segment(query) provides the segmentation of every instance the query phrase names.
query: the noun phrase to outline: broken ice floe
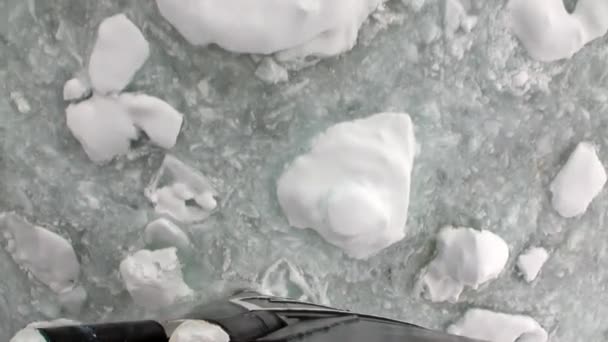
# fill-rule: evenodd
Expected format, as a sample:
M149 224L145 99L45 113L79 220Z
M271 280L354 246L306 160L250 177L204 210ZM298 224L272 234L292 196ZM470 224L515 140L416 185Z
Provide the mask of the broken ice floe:
M148 224L145 229L144 238L147 245L153 248L159 248L159 249L171 247L175 247L179 250L183 251L189 249L191 244L189 238L183 230L171 221L165 218L160 218L153 221Z
M261 277L261 291L268 294L285 298L291 298L326 305L330 305L327 295L327 284L322 284L317 278L305 274L301 269L284 259L280 259L268 268Z
M154 205L157 213L169 215L178 221L190 223L194 222L201 221L207 218L217 205L215 198L216 192L210 180L198 171L183 163L173 156L167 154L159 169L148 185L145 190L145 195Z
M411 176L415 151L415 141L412 122L407 114L381 113L362 119L336 124L315 138L310 152L296 158L286 169L278 181L277 192L279 202L291 226L299 228L313 228L329 242L341 248L350 256L356 258L366 258L402 239L405 235Z
M509 256L508 246L504 240L497 235L488 231L480 231L470 228L463 228L445 227L439 233L436 246L436 255L429 265L424 269L420 280L423 287L424 295L433 302L447 301L456 302L465 286L476 289L481 285L498 277L505 266Z
M519 271L527 282L531 282L536 279L542 267L549 257L548 252L544 248L540 247L534 247L521 254L518 258L517 267Z
M81 144L92 161L101 163L110 161L116 156L125 154L129 151L131 142L138 139L143 131L152 143L166 149L172 148L175 144L183 123L183 115L163 100L143 94L118 93L123 90L148 57L149 49L147 42L137 27L122 13L105 19L100 25L95 45L90 59L88 71L93 89L93 96L81 102L70 104L66 110L67 126ZM64 99L69 100L82 99L88 95L88 87L79 78L68 80L64 86Z

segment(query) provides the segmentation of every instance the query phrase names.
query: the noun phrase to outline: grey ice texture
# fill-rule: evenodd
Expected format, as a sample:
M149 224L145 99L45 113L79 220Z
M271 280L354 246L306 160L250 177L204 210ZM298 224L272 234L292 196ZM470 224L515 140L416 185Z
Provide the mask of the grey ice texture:
M15 211L33 223L53 230L72 241L81 265L81 279L89 297L77 319L87 321L153 317L134 306L118 275L118 264L126 255L144 247L144 226L157 217L142 191L164 158L164 151L144 144L128 156L102 167L92 164L66 127L62 85L85 69L100 20L123 11L139 27L150 44L151 56L128 88L162 98L185 115L185 125L171 153L212 180L218 193L218 208L205 222L183 226L196 250L181 257L186 281L202 301L221 296L235 283L259 283L266 269L282 258L296 265L313 284L327 284L327 296L332 305L401 319L442 330L471 306L530 315L551 333L553 342L602 341L608 325L608 270L607 191L601 192L581 218L563 219L550 206L549 184L579 141L590 141L597 147L600 160L608 163L608 77L606 36L591 43L569 60L545 64L531 60L505 26L504 0L462 0L466 12L479 18L469 34L460 29L449 39L444 36L442 1L409 2L393 1L362 28L359 44L350 52L291 73L287 82L269 86L254 75L257 65L249 56L227 53L215 47L201 48L191 46L160 17L153 1L33 0L0 0L0 162L0 211ZM285 164L308 149L311 138L331 125L382 111L410 112L421 149L414 166L407 238L363 262L351 259L310 230L291 229L278 208L274 185ZM464 291L458 305L429 303L413 292L416 274L432 257L433 239L440 228L448 224L491 230L505 239L515 257L528 247L541 244L552 254L534 288L517 278L512 257L500 278L478 292ZM50 290L28 278L0 247L0 340L4 341L30 321L69 317Z

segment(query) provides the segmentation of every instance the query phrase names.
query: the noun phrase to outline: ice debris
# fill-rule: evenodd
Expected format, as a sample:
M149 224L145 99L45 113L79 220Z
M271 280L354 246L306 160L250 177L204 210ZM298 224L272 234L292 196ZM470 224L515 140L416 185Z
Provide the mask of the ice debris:
M535 247L528 250L524 253L519 256L517 263L517 267L519 271L527 282L531 282L535 280L544 264L548 260L549 254L545 249L541 247Z
M482 309L470 309L456 322L448 327L447 332L453 334L470 338L493 342L544 342L548 341L548 334L534 319L528 316L500 313Z
M584 214L592 200L598 195L606 183L607 177L606 172L596 153L594 146L590 143L586 142L580 142L576 148L550 185L550 190L552 194L552 204L554 209L562 216L568 218L578 216Z
M277 193L280 205L291 226L299 228L312 228L329 242L343 249L349 256L360 259L369 257L386 247L404 238L409 201L411 173L415 154L415 140L412 123L408 114L390 113L381 113L362 119L336 124L315 138L310 152L298 157L286 169L278 181Z
M160 218L148 224L145 229L145 241L148 246L155 248L160 248L175 247L179 250L187 250L190 246L190 240L186 234L176 224L165 218Z
M571 57L585 45L590 42L605 35L608 30L608 2L604 0L579 0L573 13L568 13L562 0L510 0L508 7L512 29L530 55L534 58L541 61L552 61Z
M153 310L169 306L192 295L193 292L184 281L181 269L181 265L176 252L176 248L168 248L154 251L141 250L123 260L120 265L120 273L126 288L136 304L145 308Z
M280 259L269 267L262 276L261 281L261 287L260 291L270 295L287 298L294 298L302 301L306 301L326 305L331 305L327 296L327 284L321 284L320 279L305 274L300 268L285 259Z
M70 104L66 110L67 125L73 135L77 138L92 161L100 163L108 162L118 155L126 154L130 148L131 142L139 138L142 132L156 145L166 149L172 148L175 144L183 123L183 115L163 100L143 94L118 93L126 87L139 68L143 65L149 54L148 44L138 28L122 13L105 19L99 27L97 40L92 53L88 70L93 88L93 96L81 102ZM64 99L69 100L83 99L88 92L87 86L77 79L73 79L64 84Z
M79 78L73 78L69 80L64 84L63 93L63 99L66 101L75 101L82 100L90 94L91 90L89 86Z
M277 63L272 57L266 57L261 60L255 72L255 76L261 80L265 82L270 84L274 84L288 81L289 77L287 70Z
M201 221L207 218L217 205L215 198L216 192L211 183L204 175L179 160L171 155L166 155L161 166L146 188L145 193L146 197L154 204L156 212L160 214L167 214L179 221L188 223Z
M156 0L161 15L175 27L191 44L205 46L214 43L227 50L240 53L269 54L288 51L289 57L305 57L310 55L327 56L336 55L352 49L356 42L359 28L367 18L385 0L334 0L330 1L318 0L260 0L256 1L242 0L185 0L181 1L167 0Z
M51 288L54 292L59 294L71 291L79 279L80 265L72 245L66 239L55 233L41 227L35 226L13 213L1 213L0 218L0 227L8 241L7 250L18 265L32 274L38 280Z
M229 342L231 337L220 327L205 321L199 320L186 320L177 327L170 337L169 342Z
M139 29L123 14L118 14L102 21L98 29L97 39L90 57L88 71L93 86L98 92L103 93L118 92L124 89L128 85L135 74L143 65L149 55L149 47L148 43Z
M79 322L67 319L57 319L57 320L46 322L34 322L29 324L23 329L18 332L9 342L46 342L46 338L35 329L40 328L47 328L61 326L70 326L79 324Z
M509 256L508 246L504 240L494 233L487 231L480 231L470 228L456 228L448 226L443 228L439 233L437 240L436 255L430 263L423 271L421 279L424 295L433 302L447 301L456 302L465 286L476 289L481 285L498 277L505 266Z

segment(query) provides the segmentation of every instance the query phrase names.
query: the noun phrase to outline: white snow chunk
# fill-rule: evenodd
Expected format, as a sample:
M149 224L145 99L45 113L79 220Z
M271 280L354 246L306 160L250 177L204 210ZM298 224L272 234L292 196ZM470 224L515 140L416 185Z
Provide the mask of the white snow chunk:
M73 101L80 100L84 98L89 94L91 90L85 82L78 78L72 78L65 83L63 90L63 99L66 101Z
M177 327L176 329L171 335L169 342L229 342L231 337L220 327L205 321L199 320L186 320Z
M157 5L162 16L172 24L190 43L203 46L214 43L232 52L267 54L288 50L293 50L292 56L320 55L325 56L338 54L350 50L356 42L359 28L369 15L381 4L384 0L259 0L255 1L243 0L184 0L180 1L168 0L157 0Z
M184 281L181 269L181 265L176 252L176 248L168 248L154 251L141 250L123 260L120 265L120 272L126 288L136 304L148 309L159 309L173 304L193 294L193 292Z
M67 123L68 127L72 133L81 144L90 159L95 162L101 163L109 161L118 155L126 154L129 150L131 140L135 140L138 136L137 130L134 126L129 116L125 107L114 98L98 96L94 95L91 99L78 103L69 105L66 110Z
M440 231L437 240L437 249L435 257L423 272L421 280L425 291L424 295L433 302L449 301L456 302L465 286L477 289L480 285L497 278L505 266L509 255L508 246L504 240L494 233L487 231L480 231L470 228L456 228L448 226Z
M23 329L18 332L9 342L46 342L46 339L38 332L37 328L46 328L62 326L72 326L80 324L79 322L67 319L56 319L58 320L50 321L34 322L29 324Z
M10 98L13 102L20 113L25 114L29 113L31 111L31 107L29 103L25 97L23 93L16 91L9 93Z
M210 181L198 171L183 163L173 156L167 154L156 175L154 176L145 190L146 197L154 204L156 212L160 214L167 214L179 221L189 223L205 220L217 205L215 198L216 193Z
M103 20L98 29L97 39L90 57L88 70L94 89L102 93L118 92L124 89L131 80L137 71L144 63L149 55L149 45L139 29L123 14L118 14Z
M536 279L541 269L544 264L548 259L549 255L547 251L541 247L536 247L530 249L518 257L517 267L527 282L531 282Z
M189 249L190 245L190 240L186 234L175 224L166 218L160 218L148 224L145 229L145 243L156 248L160 248L175 247L181 250Z
M1 213L0 218L0 229L4 230L9 240L9 246L8 250L15 262L28 271L36 278L57 293L60 293L71 290L79 278L80 266L72 245L64 238L46 229L35 226L13 213Z
M508 5L512 29L530 55L534 58L541 61L553 61L570 57L588 43L606 34L608 30L608 2L604 0L579 0L573 14L568 13L562 0L510 0Z
M324 305L330 305L329 299L327 295L327 283L321 284L320 280L314 276L305 274L300 268L285 259L280 259L270 266L264 273L261 279L261 287L260 291L265 294L285 298L294 298L303 301L318 303Z
M168 149L172 148L175 144L183 122L183 115L166 102L155 97L143 94L132 94L126 93L120 95L118 100L124 107L128 113L134 125L145 132L153 143L163 148Z
M58 299L60 304L69 312L75 315L80 313L86 301L88 296L86 290L81 286L77 286L77 287L69 291L64 292L58 295Z
M594 146L590 143L586 142L580 142L568 160L554 179L550 186L550 190L552 194L552 204L554 209L563 217L569 218L584 214L592 200L598 195L606 183L607 177L606 172L596 153Z
M287 70L280 65L274 61L274 59L269 57L265 57L260 63L257 68L255 72L255 76L261 80L267 83L274 84L288 81L289 76Z
M458 321L448 327L447 332L451 334L492 342L544 342L548 341L548 334L534 319L528 316L507 314L494 312L482 309L469 309Z
M381 113L362 119L336 124L315 138L311 151L299 157L287 168L278 181L277 193L280 205L291 226L299 228L312 228L329 242L343 249L349 256L360 259L368 257L405 237L405 233L410 189L410 181L415 152L415 140L412 123L408 114L390 113Z

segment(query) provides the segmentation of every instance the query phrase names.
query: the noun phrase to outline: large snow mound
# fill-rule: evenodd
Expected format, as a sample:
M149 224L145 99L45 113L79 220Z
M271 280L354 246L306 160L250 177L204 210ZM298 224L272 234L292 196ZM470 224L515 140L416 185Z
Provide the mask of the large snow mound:
M447 331L452 334L492 342L546 342L548 338L547 332L532 318L528 316L500 313L482 309L470 309L456 322L448 327Z
M582 0L578 1L575 11L571 14L567 12L562 0L511 0L508 6L510 13L512 30L532 57L542 61L552 61L571 57L585 45L593 40L603 36L608 30L608 2L604 0Z
M444 301L457 301L465 286L477 289L480 285L497 278L505 266L509 256L508 246L502 238L490 231L480 231L470 228L463 228L445 227L440 232L437 239L436 256L426 268L421 279L426 297L435 302Z
M24 219L13 213L1 213L0 218L0 229L8 240L7 250L11 255L15 262L28 271L36 278L57 293L64 293L72 290L78 279L80 271L80 265L72 245L63 237L44 228L32 225Z
M154 251L141 250L123 260L120 265L120 272L125 286L136 304L149 309L160 309L171 305L193 294L193 292L184 281L181 269L181 265L176 252L176 248L173 247Z
M607 177L606 172L596 153L594 146L586 142L581 142L572 153L566 163L559 172L549 187L552 194L552 207L562 216L568 218L578 216L584 214L591 202L600 192L606 183Z
M335 55L350 50L356 42L359 28L369 15L381 4L384 0L259 0L255 1L243 0L157 0L157 5L162 16L172 24L190 43L203 46L214 43L232 52L269 54L292 49L298 57L310 55Z
M290 165L279 179L277 193L280 204L291 225L298 228L313 228L329 242L341 248L353 258L365 258L402 239L405 235L410 189L410 181L415 152L415 140L412 123L408 114L382 113L363 119L336 124L315 138L310 152L299 157Z

